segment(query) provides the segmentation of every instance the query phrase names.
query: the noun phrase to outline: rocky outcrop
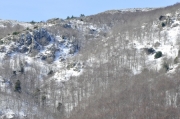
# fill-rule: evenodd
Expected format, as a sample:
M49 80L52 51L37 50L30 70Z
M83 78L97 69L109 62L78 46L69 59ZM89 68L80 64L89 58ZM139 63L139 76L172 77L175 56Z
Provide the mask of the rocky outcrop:
M48 34L48 31L46 29L42 28L39 30L35 30L33 33L34 40L39 44L43 46L44 46L48 45L53 38L51 36L49 32Z
M26 46L21 46L23 47L19 48L19 52L21 53L25 53L29 51L29 48Z
M57 60L63 61L69 54L69 56L74 54L74 53L78 51L78 45L75 38L66 37L63 35L60 37L55 37L49 33L47 29L43 28L39 28L41 29L34 29L34 31L32 31L28 30L17 35L14 35L13 38L11 36L7 37L9 40L3 39L8 43L1 45L0 46L0 52L4 52L9 56L11 56L12 53L19 53L26 54L32 57L38 58L42 60L46 61L50 63L54 61L54 59L59 59Z

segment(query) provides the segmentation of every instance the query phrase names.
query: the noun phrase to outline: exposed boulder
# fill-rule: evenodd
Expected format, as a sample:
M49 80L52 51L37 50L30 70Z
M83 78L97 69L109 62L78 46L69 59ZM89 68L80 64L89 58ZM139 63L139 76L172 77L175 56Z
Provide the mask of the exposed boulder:
M144 48L144 50L147 55L152 54L156 53L154 52L156 51L152 48Z
M29 50L30 49L25 46L24 46L20 48L19 47L19 52L22 53L28 52Z
M161 15L159 18L160 21L166 20L167 18L167 16L165 16Z

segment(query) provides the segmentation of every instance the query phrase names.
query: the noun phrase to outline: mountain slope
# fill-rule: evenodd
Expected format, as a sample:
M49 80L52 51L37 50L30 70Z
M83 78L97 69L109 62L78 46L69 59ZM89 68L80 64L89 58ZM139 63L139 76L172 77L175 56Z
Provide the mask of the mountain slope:
M0 23L0 44L1 64L0 71L0 118L7 118L54 119L66 118L73 119L84 119L129 118L179 118L179 78L179 60L180 12L180 3L163 8L156 8L117 10L108 11L91 16L68 19L65 20L57 18L51 19L45 22L33 22L27 23L12 21L1 20Z

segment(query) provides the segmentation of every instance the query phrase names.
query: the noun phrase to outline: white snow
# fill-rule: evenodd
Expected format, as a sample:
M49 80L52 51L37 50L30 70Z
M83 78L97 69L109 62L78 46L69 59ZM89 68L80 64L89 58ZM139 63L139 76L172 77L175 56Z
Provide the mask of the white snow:
M5 115L6 118L10 119L14 118L15 114L12 110L8 109L4 111Z

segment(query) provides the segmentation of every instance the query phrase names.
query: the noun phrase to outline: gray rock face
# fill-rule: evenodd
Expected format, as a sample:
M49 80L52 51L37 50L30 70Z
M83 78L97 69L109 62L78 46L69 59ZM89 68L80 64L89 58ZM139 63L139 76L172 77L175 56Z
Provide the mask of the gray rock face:
M3 44L0 48L0 52L6 52L7 56L11 56L12 53L22 53L27 54L32 57L38 58L42 60L46 61L49 63L53 62L55 59L60 61L64 61L68 56L71 56L76 53L78 49L78 45L76 41L77 40L75 37L71 37L66 34L62 34L62 35L55 38L44 28L39 28L41 29L34 29L34 31L31 31L29 30L13 37L14 41L10 44L9 42L10 47L6 45L4 46ZM10 41L12 40L7 40Z
M35 42L36 43L32 43L30 47L29 52L31 55L32 56L34 56L38 54L41 48L39 44Z
M9 49L9 51L14 52L18 51L18 47L17 47L13 45L11 45Z
M39 44L35 42L33 44L32 42L31 49L36 50L38 50L38 52L41 48Z
M23 53L28 52L33 54L32 56L36 55L41 49L42 46L44 46L48 45L51 40L51 37L49 33L44 29L39 29L41 30L36 30L32 33L34 34L32 36L29 32L20 36L19 40L17 41L18 45L18 50L19 48L18 52ZM29 47L31 48L28 48Z
M29 46L32 42L32 38L31 34L28 33L26 36L25 45Z
M24 53L28 51L28 47L26 46L30 46L29 51L31 52L29 53L34 53L40 51L42 46L45 46L49 44L51 40L52 39L50 35L47 31L48 30L41 28L43 29L37 30L36 29L33 33L33 35L31 35L28 31L28 33L24 35L25 34L21 35L21 36L18 41L18 43L20 47L19 49L20 53Z
M23 46L23 47L19 49L20 54L21 53L25 53L29 51L29 50L30 49L25 46Z
M34 40L38 42L40 45L45 46L49 44L51 40L51 36L50 35L47 31L48 30L41 28L43 29L37 30L39 31L35 31L33 32L34 38Z
M18 41L17 41L19 45L20 46L24 45L25 40L24 35L21 35Z

